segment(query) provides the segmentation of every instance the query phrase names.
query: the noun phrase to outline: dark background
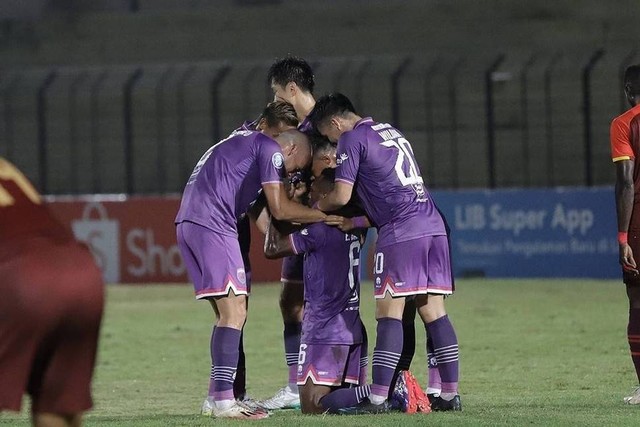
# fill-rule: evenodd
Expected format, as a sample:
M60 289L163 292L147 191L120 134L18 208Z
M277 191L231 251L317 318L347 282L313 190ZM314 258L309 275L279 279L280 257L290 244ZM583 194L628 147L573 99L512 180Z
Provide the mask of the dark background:
M270 97L264 77L272 60L290 54L305 57L315 68L318 96L335 89L348 94L361 114L397 124L411 142L428 186L435 188L543 187L611 185L614 180L607 136L611 119L627 108L621 93L621 74L626 66L639 60L637 28L640 6L637 1L584 1L446 0L438 1L286 0L3 0L0 4L0 154L15 162L46 194L103 193L179 193L193 165L204 150L247 119L255 117Z

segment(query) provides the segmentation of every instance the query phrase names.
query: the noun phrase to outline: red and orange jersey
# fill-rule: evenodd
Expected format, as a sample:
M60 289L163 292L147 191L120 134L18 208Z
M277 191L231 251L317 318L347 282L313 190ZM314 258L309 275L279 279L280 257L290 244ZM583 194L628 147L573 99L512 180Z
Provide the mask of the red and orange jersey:
M610 142L613 162L624 160L633 160L637 158L640 151L640 105L637 105L614 119L611 124L610 133Z
M0 157L0 242L12 238L37 234L63 236L69 233L52 215L46 206L42 204L41 197L26 177L11 163Z

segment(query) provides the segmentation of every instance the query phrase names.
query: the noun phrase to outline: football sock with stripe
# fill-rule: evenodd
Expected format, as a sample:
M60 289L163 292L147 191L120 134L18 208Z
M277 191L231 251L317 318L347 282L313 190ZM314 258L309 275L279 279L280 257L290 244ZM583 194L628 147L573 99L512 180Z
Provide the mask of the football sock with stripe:
M440 373L439 372L438 365L433 346L433 341L430 336L428 336L426 346L427 352L428 374L428 383L426 393L429 394L440 394L442 390Z
M209 396L212 396L215 401L230 400L234 399L233 389L234 379L238 363L239 351L239 346L241 334L240 330L227 327L215 327L213 331L211 343L212 366L212 370L209 389Z
M338 389L326 395L319 400L322 407L332 413L336 413L339 409L351 407L356 405L369 395L371 391L369 385L360 386L351 388L346 388Z
M380 404L387 399L391 383L400 358L403 345L403 337L402 320L391 318L380 318L377 322L376 346L373 353L372 372L372 382L370 400L373 404Z
M447 315L425 324L427 332L433 343L433 348L441 380L441 397L446 400L449 400L457 394L458 382L459 358L458 341L453 327Z

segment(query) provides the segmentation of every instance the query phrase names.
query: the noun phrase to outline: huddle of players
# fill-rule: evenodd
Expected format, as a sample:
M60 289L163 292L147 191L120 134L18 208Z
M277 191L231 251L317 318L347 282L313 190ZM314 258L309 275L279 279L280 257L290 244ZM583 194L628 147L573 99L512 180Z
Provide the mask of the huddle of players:
M265 251L270 257L306 253L305 339L299 348L303 411L383 412L389 408L387 397L407 412L426 411L413 378L405 372L394 382L390 372L409 365L414 351L413 321L417 307L428 333L429 400L433 409L461 410L457 390L457 341L439 295L450 293L453 287L436 285L452 283L445 249L442 217L437 216L414 160L410 145L397 129L357 116L348 99L341 95L323 97L309 120L324 136L337 143L338 159L332 146L325 141L315 144L311 169L316 179L311 187L310 203L334 214L330 215L289 202L281 183L285 171L294 172L309 166L309 140L292 130L315 107L311 89L286 73L298 69L313 81L310 69L303 60L288 58L273 65L270 75L276 98L287 99L282 93L294 94L292 105L280 102L269 104L255 127L260 133L246 126L207 152L196 167L187 188L203 173L205 184L215 182L205 175L219 169L224 173L240 172L240 179L222 184L222 197L207 191L185 219L177 218L178 225L187 222L193 226L177 225L181 248L199 298L209 299L219 319L212 335L212 382L202 412L217 416L243 418L265 418L268 412L245 403L241 331L244 323L250 273L248 261L249 236L245 214L262 186L272 218L313 224L286 236L268 219L256 218L266 232ZM80 426L82 413L92 407L90 388L104 301L102 277L87 247L76 242L71 232L54 218L29 180L12 164L0 157L0 404L0 410L20 410L23 393L29 393L34 426ZM620 260L630 302L628 335L633 362L640 379L638 271L634 255L638 253L637 225L632 220L639 143L640 65L627 68L623 86L632 108L611 122L612 158L616 166L616 200ZM366 360L366 337L356 309L360 297L358 267L363 227L377 225L379 236L375 260L375 287L378 327L373 360L373 385L366 386L366 366L356 359ZM399 289L417 282L408 272L417 266L403 266L396 258L406 256L408 250L436 276L426 278L429 303L420 289ZM342 209L349 201L354 184L370 220ZM398 149L392 172L374 161L382 147ZM300 301L288 298L285 285L281 302L287 347L287 307L296 307L294 318L302 310ZM390 229L386 227L399 219L420 230L424 220L432 231L423 236L407 235L404 222ZM326 363L323 352L336 350L344 364L329 364L329 371L318 372ZM334 296L337 306L328 305L325 293L340 283L344 285ZM403 188L390 190L385 178L396 175ZM435 248L436 258L415 246L421 240ZM640 387L623 401L640 405ZM414 215L406 202L415 200L425 216ZM310 327L321 318L327 319L328 329ZM223 220L208 224L207 212ZM229 196L244 195L238 203L230 203ZM306 111L295 100L296 93L301 94ZM228 160L206 165L209 157ZM226 246L215 246L217 234ZM276 79L278 68L289 70ZM234 163L229 152L239 152ZM338 336L326 335L336 327ZM282 404L284 399L272 399L272 403ZM223 258L222 265L216 265L215 258ZM192 191L184 191L188 203ZM280 407L293 404L290 398ZM346 322L337 327L336 318ZM389 258L395 271L389 272Z
M347 97L340 94L324 96L316 102L313 96L313 72L303 59L288 57L273 64L268 76L275 98L256 122L247 123L205 153L196 166L186 186L176 220L178 243L198 298L209 300L217 316L211 339L212 370L208 396L201 413L218 417L257 419L268 417L268 410L301 406L304 413L379 413L396 407L407 412L462 409L457 391L458 372L458 347L456 335L444 309L444 296L453 292L446 225L424 185L410 145L397 128L358 116ZM285 350L290 382L271 398L259 403L245 397L242 335L250 286L246 217L252 217L265 236L265 254L269 257L286 257L283 267L280 305L283 317ZM372 369L372 384L366 384L367 354L366 334L358 313L360 294L359 274L360 250L366 229L374 225L378 230L375 263L375 285L377 330ZM428 332L429 381L428 398L407 370L415 350L414 313L419 313ZM304 185L295 182L300 171L308 171L314 177L309 186L308 203L304 203ZM290 223L303 224L292 232Z

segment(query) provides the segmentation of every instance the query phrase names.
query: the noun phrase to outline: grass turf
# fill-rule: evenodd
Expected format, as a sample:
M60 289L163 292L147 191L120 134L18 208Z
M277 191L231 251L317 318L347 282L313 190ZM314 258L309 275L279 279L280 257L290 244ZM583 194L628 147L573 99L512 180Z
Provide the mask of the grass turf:
M587 425L638 426L640 408L622 405L622 397L633 389L635 378L626 341L627 307L623 284L611 281L530 280L460 280L455 297L447 301L448 311L458 333L461 356L460 390L464 409L463 413L436 413L427 415L303 416L297 411L276 412L268 419L257 422L265 426L311 425L344 426L444 425L448 426ZM154 286L134 287L109 285L97 370L94 381L95 408L85 418L86 426L180 426L237 425L243 422L208 419L197 415L207 388L209 373L209 339L213 315L207 302L195 302L189 286ZM257 398L267 398L287 381L283 352L281 320L278 307L279 284L254 286L245 333L249 394ZM370 284L363 284L362 315L369 332L371 353L375 334L374 307ZM426 383L424 332L422 325L417 325L417 349L412 369L422 385ZM23 414L0 414L0 425L29 426L26 404Z

